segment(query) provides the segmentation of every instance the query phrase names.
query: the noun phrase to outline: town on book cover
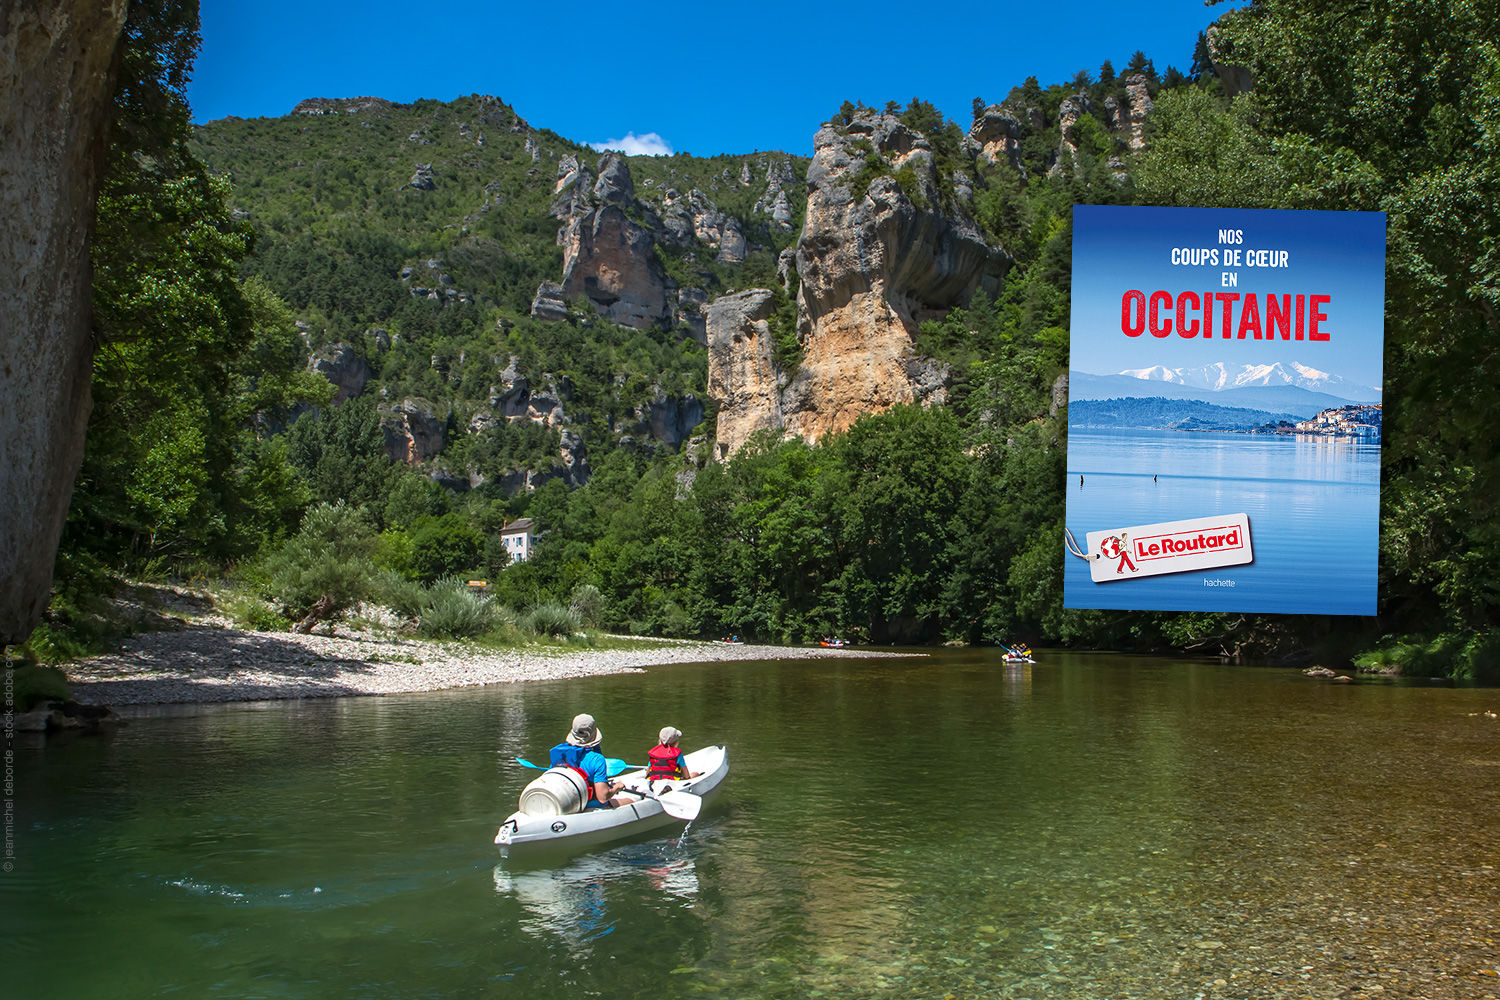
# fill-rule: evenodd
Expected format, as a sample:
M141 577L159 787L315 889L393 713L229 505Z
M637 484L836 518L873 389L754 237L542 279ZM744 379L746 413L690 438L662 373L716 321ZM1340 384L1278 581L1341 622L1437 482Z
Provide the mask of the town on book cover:
M1374 615L1377 596L1386 222L1384 213L1077 205L1074 209L1069 390L1064 607L1081 609L1176 610Z

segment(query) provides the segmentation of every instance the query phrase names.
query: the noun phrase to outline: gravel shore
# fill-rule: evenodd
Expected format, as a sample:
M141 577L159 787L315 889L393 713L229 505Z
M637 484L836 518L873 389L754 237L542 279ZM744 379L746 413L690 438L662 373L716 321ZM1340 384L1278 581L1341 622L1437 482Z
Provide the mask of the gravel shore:
M137 634L122 642L118 651L74 662L66 670L74 699L82 704L116 706L147 704L199 703L388 694L642 671L651 665L735 660L857 656L903 656L916 654L652 639L650 647L631 649L532 649L511 651L339 630L331 636L246 631L217 624L194 623L178 630Z

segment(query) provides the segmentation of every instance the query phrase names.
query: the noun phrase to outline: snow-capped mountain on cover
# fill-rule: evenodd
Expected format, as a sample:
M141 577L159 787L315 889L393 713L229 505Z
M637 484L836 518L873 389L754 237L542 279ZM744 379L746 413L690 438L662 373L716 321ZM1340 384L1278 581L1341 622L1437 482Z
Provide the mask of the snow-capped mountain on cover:
M1159 366L1121 371L1119 375L1146 381L1165 382L1215 392L1241 388L1291 386L1348 398L1380 398L1380 389L1351 383L1342 377L1294 362L1276 362L1265 364L1232 366L1221 362L1193 368L1170 368Z

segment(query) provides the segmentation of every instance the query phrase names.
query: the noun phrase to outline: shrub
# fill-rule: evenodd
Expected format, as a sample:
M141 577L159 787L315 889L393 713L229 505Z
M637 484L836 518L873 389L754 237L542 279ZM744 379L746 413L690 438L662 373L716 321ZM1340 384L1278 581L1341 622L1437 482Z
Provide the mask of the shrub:
M419 618L428 599L428 591L418 582L408 578L395 570L386 570L377 574L373 582L371 599L409 619Z
M235 595L220 602L220 608L234 623L238 628L264 632L285 631L291 627L290 620L279 614L264 601L252 595Z
M923 210L928 210L931 206L922 188L920 181L912 167L904 166L894 174L894 178L899 188L911 203L916 207Z
M587 628L597 628L602 620L605 604L603 595L599 588L591 584L581 584L574 589L568 608L575 613L581 626Z
M661 635L673 638L681 638L691 635L694 631L694 623L691 615L677 601L669 600L661 607L658 618Z
M446 578L433 585L428 591L420 614L419 631L422 635L430 637L462 638L475 637L489 632L496 622L491 599L472 590L459 578Z
M382 570L391 570L409 579L416 580L416 573L412 566L415 549L412 538L402 529L389 529L377 535L372 544L372 561L376 567Z
M1365 652L1353 658L1355 665L1365 671L1413 677L1440 677L1467 682L1494 683L1500 679L1500 631L1485 629L1466 635L1445 633L1432 637L1406 637L1387 641L1385 645Z
M64 663L100 652L100 638L89 632L82 633L66 624L43 621L36 627L23 647L23 654L41 663Z
M556 602L546 602L536 606L521 620L521 626L539 635L549 635L560 638L569 636L580 629L580 620L577 612Z
M12 678L14 703L17 710L23 712L28 711L37 704L48 700L65 701L69 699L69 690L62 670L52 667L30 664L15 667Z
M294 617L305 617L299 628L309 628L318 621L338 617L370 594L376 572L370 559L372 531L361 508L325 503L309 509L297 534L267 558L265 568L271 595Z

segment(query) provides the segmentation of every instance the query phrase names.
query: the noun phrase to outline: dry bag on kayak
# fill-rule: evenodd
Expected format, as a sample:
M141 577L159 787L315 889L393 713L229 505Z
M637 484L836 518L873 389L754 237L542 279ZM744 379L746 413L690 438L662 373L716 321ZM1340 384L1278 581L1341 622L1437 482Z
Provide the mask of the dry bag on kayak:
M576 769L564 766L550 768L526 786L520 796L519 807L521 812L536 816L577 813L583 810L588 801L588 791L585 777Z

